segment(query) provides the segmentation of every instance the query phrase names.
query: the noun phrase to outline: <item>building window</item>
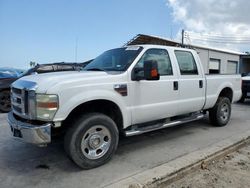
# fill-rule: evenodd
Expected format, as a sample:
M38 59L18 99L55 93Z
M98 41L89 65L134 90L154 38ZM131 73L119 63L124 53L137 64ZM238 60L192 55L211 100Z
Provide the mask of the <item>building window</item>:
M237 74L238 72L238 62L236 61L230 61L230 59L227 63L227 73L230 74Z
M216 59L210 58L209 63L209 74L220 74L220 66L221 62L220 64L220 59Z

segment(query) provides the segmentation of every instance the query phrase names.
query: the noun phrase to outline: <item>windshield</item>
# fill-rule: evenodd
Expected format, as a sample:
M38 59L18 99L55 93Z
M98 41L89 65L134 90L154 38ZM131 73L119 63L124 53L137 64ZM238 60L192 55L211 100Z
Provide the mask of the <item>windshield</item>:
M120 48L110 50L105 52L96 58L83 69L83 70L102 71L125 71L130 65L141 51L142 49L142 47L132 46L128 47Z

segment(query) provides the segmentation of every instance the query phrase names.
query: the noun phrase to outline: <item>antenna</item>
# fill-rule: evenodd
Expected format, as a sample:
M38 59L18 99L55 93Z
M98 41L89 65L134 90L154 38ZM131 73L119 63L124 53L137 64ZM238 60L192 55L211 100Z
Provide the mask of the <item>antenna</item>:
M173 40L173 32L172 23L170 26L170 39Z
M77 62L77 58L78 44L78 37L76 37L75 44L75 62Z

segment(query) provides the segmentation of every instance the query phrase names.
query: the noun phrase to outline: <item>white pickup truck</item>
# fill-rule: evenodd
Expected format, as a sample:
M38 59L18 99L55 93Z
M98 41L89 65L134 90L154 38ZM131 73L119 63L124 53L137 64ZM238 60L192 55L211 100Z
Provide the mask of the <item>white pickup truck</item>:
M65 150L71 159L83 169L90 169L106 163L116 151L119 139L119 133L123 133L128 137L203 118L209 112L210 122L216 126L225 126L230 119L231 111L231 103L240 99L241 95L241 75L205 75L202 65L196 51L190 49L153 45L139 45L137 46L130 46L109 50L99 56L79 72L61 72L27 76L13 82L11 90L12 110L8 115L8 120L13 136L25 142L41 145L45 145L51 142L54 134L60 131L64 133L64 139Z

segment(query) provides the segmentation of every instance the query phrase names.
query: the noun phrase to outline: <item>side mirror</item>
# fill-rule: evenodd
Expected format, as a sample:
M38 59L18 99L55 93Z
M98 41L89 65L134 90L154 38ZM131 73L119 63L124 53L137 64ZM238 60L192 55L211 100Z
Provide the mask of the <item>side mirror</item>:
M157 61L151 60L149 61L144 61L144 76L146 80L159 80L160 78L160 76L158 70L158 65Z

